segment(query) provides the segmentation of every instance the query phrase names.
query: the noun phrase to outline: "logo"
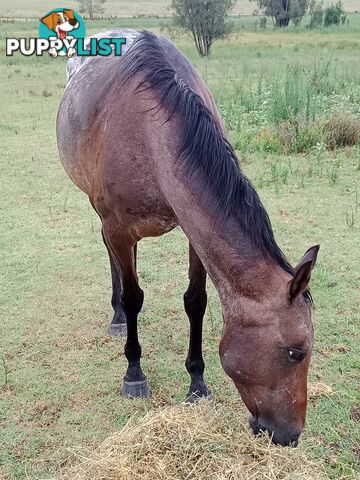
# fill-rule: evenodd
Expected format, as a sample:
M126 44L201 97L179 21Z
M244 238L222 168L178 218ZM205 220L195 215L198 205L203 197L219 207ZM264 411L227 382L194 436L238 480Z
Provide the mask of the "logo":
M126 44L126 38L91 38L85 42L86 29L84 20L78 13L71 9L63 8L56 8L49 12L40 19L39 30L39 38L6 38L6 55L11 56L17 51L26 56L40 56L47 52L50 55L54 57L61 56L71 57L75 54L79 56L108 56L112 54L118 55L122 55L122 45Z
M39 37L42 39L48 39L50 42L53 41L53 46L49 48L48 53L53 56L62 55L66 55L69 57L76 53L75 46L78 39L85 39L85 24L81 16L73 10L69 9L55 9L50 12L40 19L39 32Z

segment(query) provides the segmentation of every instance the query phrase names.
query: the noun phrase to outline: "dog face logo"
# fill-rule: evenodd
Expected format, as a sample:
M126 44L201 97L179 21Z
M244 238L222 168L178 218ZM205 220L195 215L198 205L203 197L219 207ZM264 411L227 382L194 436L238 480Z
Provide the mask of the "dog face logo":
M40 19L39 30L39 37L42 39L48 39L51 43L51 47L47 50L50 55L54 57L67 55L66 56L70 57L77 53L76 50L77 41L85 38L85 25L84 21L80 15L72 9L62 8L56 8L49 12Z
M63 11L53 12L41 18L41 22L46 25L48 29L54 31L61 40L65 39L69 32L71 32L79 27L79 23L74 15L74 11L70 9L64 9Z

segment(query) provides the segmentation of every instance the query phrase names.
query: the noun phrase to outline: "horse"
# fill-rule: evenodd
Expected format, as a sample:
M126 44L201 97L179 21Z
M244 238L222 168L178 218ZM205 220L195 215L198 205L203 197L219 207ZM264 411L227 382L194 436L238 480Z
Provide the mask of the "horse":
M212 397L204 378L205 365L202 353L202 326L207 302L206 283L208 274L220 298L224 326L219 347L220 361L225 372L233 381L251 415L250 425L254 433L267 431L275 444L296 446L305 423L307 403L307 375L314 342L312 319L312 299L308 286L320 245L309 248L296 267L292 267L276 242L268 215L254 187L242 171L211 93L186 57L166 38L144 31L135 35L131 46L124 56L93 57L74 69L61 101L57 118L57 138L60 158L69 177L87 196L101 220L103 239L110 256L113 289L112 304L115 312L109 333L118 334L128 330L124 351L128 364L121 391L123 395L131 397L148 397L152 392L141 366L141 347L139 342L137 321L144 297L136 272L137 244L142 238L163 235L179 225L189 241L189 284L184 296L184 307L190 323L189 347L185 364L190 377L188 401Z

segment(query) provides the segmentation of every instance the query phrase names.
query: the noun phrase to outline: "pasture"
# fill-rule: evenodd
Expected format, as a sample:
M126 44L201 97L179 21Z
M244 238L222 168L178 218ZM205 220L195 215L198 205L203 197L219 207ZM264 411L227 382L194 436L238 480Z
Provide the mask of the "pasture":
M169 15L169 2L166 0L142 0L134 2L130 0L125 0L119 1L113 0L109 0L104 4L105 16L127 17L138 16L162 16ZM8 17L31 17L38 17L44 15L44 3L40 0L36 0L29 6L24 9L24 0L15 0L15 2L5 0L4 5L4 11L1 16ZM254 5L247 0L241 0L237 8L234 13L251 14L254 9ZM79 2L71 0L66 4L69 8L78 9ZM55 0L49 0L46 7L50 10L58 6ZM356 5L359 0L350 0ZM357 8L352 8L351 11L353 11Z
M6 36L36 35L36 22L1 23L0 92L1 225L0 352L0 478L5 480L58 478L58 472L76 461L67 448L75 446L93 447L124 425L131 415L141 416L152 409L183 401L190 381L184 366L188 335L188 323L181 301L187 285L187 242L179 228L160 238L143 240L139 246L139 278L145 293L144 309L140 317L140 335L143 348L143 366L153 390L152 399L131 401L116 394L126 367L122 340L107 337L107 328L112 314L110 303L110 274L106 252L101 240L99 220L83 194L69 181L58 159L55 135L55 117L65 83L65 63L62 59L13 57L5 58L3 41ZM255 185L270 215L278 242L294 265L309 246L320 242L321 249L312 284L316 341L310 373L310 397L306 429L299 447L324 467L329 479L357 479L359 464L359 411L360 193L360 144L330 151L325 146L324 128L328 119L339 111L360 120L360 67L357 59L360 44L358 15L351 15L349 27L311 32L292 28L286 32L257 30L254 17L238 23L234 35L216 44L210 60L200 60L188 38L178 35L174 41L202 73L219 106L244 171ZM209 285L209 304L205 319L205 355L207 381L219 403L238 405L240 415L245 421L248 416L232 384L221 369L217 352L222 323L215 289ZM138 19L87 22L90 33L115 26L145 27L160 33L161 19ZM297 117L295 134L286 127Z
M136 2L129 0L106 0L104 7L104 15L107 17L140 17L157 16L162 17L171 15L168 0L137 0ZM35 18L43 16L46 12L54 8L57 8L59 4L54 0L47 0L45 8L42 0L34 0L29 4L23 0L3 0L1 4L2 8L0 17L9 18ZM238 0L231 14L236 16L245 15L252 15L257 8L255 3L249 0ZM348 12L360 11L360 0L345 0L343 3L344 9ZM78 11L79 1L71 0L66 2L67 8L72 8ZM324 5L330 4L332 0L325 0Z

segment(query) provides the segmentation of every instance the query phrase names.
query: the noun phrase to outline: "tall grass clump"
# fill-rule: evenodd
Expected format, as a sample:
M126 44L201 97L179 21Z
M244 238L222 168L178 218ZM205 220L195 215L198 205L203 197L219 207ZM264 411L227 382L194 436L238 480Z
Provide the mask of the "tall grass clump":
M273 126L284 153L299 153L308 152L314 147L325 143L331 148L338 146L354 145L357 141L358 123L352 115L345 118L337 116L326 123L326 127L324 130L325 118L333 107L333 103L343 97L334 94L337 83L337 77L331 76L330 71L331 60L314 63L312 68L305 69L300 65L289 67L272 85L268 116L270 122ZM273 141L274 146L278 143Z
M270 119L276 125L286 122L296 122L300 114L304 115L307 122L315 119L316 105L314 90L309 79L305 74L303 69L298 66L293 66L286 69L284 78L281 78L273 83L270 108Z
M247 77L227 86L226 95L222 92L220 98L221 113L234 141L235 149L245 154L252 151L275 154L309 153L315 148L326 147L330 149L355 145L358 141L358 122L356 118L360 118L360 89L357 81L359 74L358 65L353 65L343 70L331 58L314 60L311 65L297 63L278 69L276 75L269 76L269 71L261 70L255 81L250 81ZM335 112L348 111L352 114L339 115Z
M326 123L324 128L326 145L331 149L348 146L352 146L359 142L360 138L360 121L355 116L348 112L337 112L331 116L331 117Z
M321 134L321 129L315 124L317 105L317 98L318 92L315 86L317 82L314 81L317 77L315 69L309 73L305 73L301 67L297 66L287 69L284 76L273 83L269 115L271 123L274 125L277 136L284 152L294 153L305 152L311 149L313 146L322 141Z

